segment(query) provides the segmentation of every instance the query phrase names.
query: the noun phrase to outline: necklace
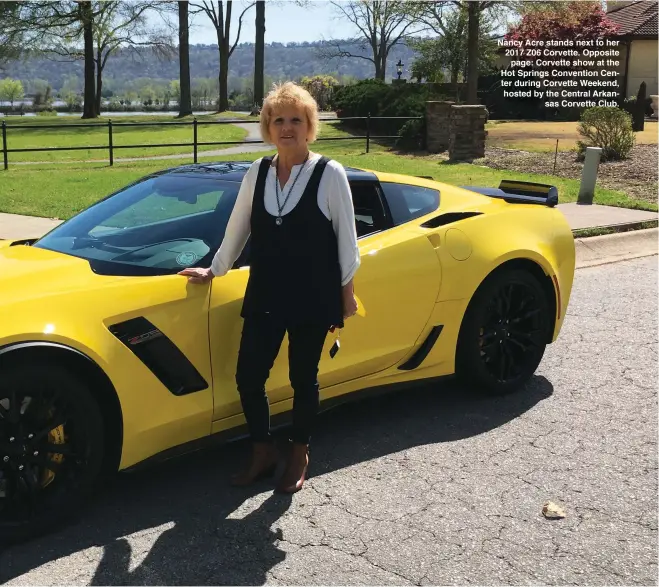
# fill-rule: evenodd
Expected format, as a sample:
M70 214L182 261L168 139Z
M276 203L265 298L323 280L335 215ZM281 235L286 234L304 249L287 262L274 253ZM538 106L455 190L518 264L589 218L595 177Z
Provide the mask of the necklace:
M309 152L306 157L297 173L292 185L288 192L283 204L284 205L280 204L279 192L279 188L278 169L279 159L277 159L276 170L276 177L275 181L276 187L276 195L278 210L278 215L276 218L275 222L278 227L283 223L282 212L301 173L301 172L309 157Z

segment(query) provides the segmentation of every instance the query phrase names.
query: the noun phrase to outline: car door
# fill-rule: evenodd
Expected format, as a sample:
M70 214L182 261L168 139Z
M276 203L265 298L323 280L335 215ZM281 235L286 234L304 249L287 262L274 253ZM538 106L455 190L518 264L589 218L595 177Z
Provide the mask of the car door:
M354 278L355 293L360 307L358 314L346 320L344 329L340 332L340 350L332 360L327 352L334 340L334 334L329 337L319 367L319 382L322 389L384 370L402 360L421 334L431 314L440 285L440 272L439 261L432 245L427 238L411 232L404 226L394 226L379 183L375 181L351 181L361 260L361 264Z
M332 360L328 354L335 335L328 336L319 367L319 381L322 389L386 369L402 359L417 340L431 314L440 285L439 261L428 239L410 233L403 226L394 228L377 181L354 181L351 185L361 257L361 265L355 277L355 289L361 308L359 314L347 320L341 335L341 350ZM214 420L229 419L219 428L228 428L242 411L235 381L235 374L242 327L240 312L249 274L248 259L242 259L224 276L213 280L210 299L209 321L210 345L215 394ZM277 405L292 399L293 393L289 384L287 342L285 337L266 386L273 413L281 410Z

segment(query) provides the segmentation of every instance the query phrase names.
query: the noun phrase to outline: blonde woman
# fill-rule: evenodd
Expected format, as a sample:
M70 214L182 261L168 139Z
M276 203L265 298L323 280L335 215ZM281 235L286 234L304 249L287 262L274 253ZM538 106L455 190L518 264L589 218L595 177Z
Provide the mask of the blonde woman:
M180 272L192 283L205 283L214 278L226 274L240 254L250 236L250 274L241 314L244 320L236 374L236 381L253 446L251 458L245 469L231 478L234 485L248 485L274 471L279 457L270 436L269 406L265 385L286 332L289 340L289 373L294 395L291 456L277 487L278 492L293 493L302 488L309 463L309 445L319 405L318 365L328 331L333 326L342 327L344 320L358 311L352 280L360 264L352 197L345 170L340 164L309 150L309 146L316 138L318 126L318 105L307 91L291 81L273 89L264 102L260 116L261 133L265 142L276 145L277 155L256 160L244 177L223 241L209 268L192 268Z

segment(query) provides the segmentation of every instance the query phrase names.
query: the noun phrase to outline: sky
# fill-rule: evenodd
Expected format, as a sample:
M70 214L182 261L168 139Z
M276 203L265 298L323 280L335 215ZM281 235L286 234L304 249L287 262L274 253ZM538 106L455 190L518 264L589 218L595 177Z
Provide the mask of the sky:
M265 43L278 42L282 43L312 41L353 36L356 31L345 17L337 18L338 9L327 0L312 0L306 8L298 7L294 2L288 0L266 1L266 24ZM190 33L190 44L218 44L214 27L208 17L204 13L194 16ZM254 42L255 34L255 9L251 8L243 18L243 24L239 42ZM233 44L238 26L238 16L250 2L234 1L231 30L231 41Z

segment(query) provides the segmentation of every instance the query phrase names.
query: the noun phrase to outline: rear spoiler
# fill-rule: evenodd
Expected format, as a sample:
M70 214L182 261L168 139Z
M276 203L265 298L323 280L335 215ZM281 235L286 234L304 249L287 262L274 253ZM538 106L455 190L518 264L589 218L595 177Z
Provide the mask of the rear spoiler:
M554 186L530 182L510 180L502 180L498 188L494 188L475 186L459 186L465 189L479 193L490 197L499 198L511 203L524 203L545 205L551 207L558 205L558 189Z

